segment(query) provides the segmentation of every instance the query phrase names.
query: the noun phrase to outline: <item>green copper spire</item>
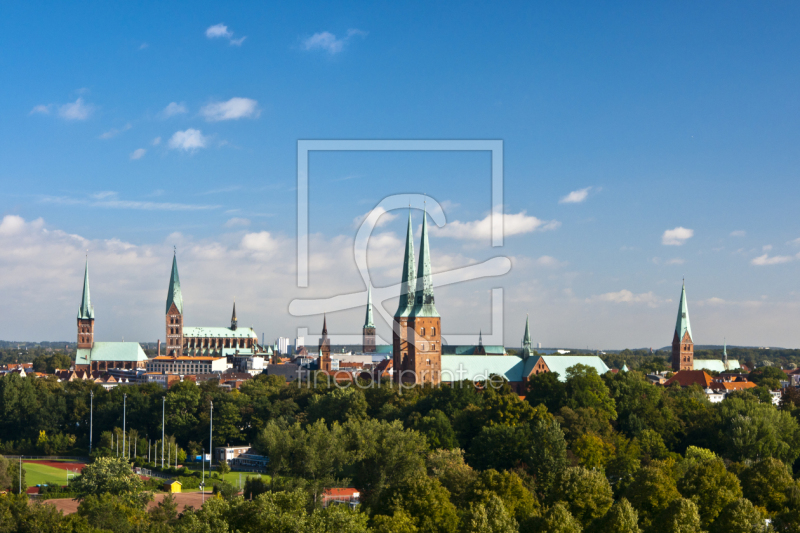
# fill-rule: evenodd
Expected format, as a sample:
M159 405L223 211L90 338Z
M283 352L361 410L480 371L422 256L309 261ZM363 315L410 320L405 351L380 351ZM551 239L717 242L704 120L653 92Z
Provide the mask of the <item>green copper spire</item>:
M78 319L94 319L94 311L90 301L89 275L88 272L88 258L87 256L85 267L85 272L83 290L82 300L78 315Z
M685 283L684 282L682 289L675 331L677 333L679 341L682 341L685 333L688 332L690 338L693 343L693 337L691 329L687 303L685 287Z
M526 322L525 331L522 344L523 350L523 357L529 357L532 353L532 345L530 333L529 322L529 318L526 314Z
M179 313L183 314L183 305L182 296L179 277L176 258L175 254L173 258L172 270L170 278L166 308L167 313L174 302Z
M423 217L419 264L417 272L417 284L415 294L415 301L414 308L410 316L419 317L440 317L435 307L435 302L432 283L431 264L429 249L427 222L427 212L425 211Z
M409 210L407 233L402 276L400 302L395 317L406 317L410 315L414 305L415 281L416 277L415 264L415 259L413 243L413 231L411 219L411 211Z
M367 304L366 317L365 321L364 328L374 328L373 311L372 305L371 290L371 285L368 289L368 300Z

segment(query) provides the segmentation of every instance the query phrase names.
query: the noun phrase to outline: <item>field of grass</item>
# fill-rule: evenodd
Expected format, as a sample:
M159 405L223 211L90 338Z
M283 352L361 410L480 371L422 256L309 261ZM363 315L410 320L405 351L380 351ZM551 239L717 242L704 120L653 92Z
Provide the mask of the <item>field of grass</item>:
M41 484L56 484L60 486L67 484L67 470L61 469L39 464L23 462L23 469L25 470L26 482L29 487Z
M269 483L271 479L269 475L250 472L231 472L223 476L224 481L238 487L243 486L247 477L253 477L260 476L267 483ZM206 469L206 486L211 487L213 483L213 479L208 479L208 472ZM186 467L191 471L201 472L202 468L197 468L193 465L189 466ZM241 486L240 483L240 475L241 477Z

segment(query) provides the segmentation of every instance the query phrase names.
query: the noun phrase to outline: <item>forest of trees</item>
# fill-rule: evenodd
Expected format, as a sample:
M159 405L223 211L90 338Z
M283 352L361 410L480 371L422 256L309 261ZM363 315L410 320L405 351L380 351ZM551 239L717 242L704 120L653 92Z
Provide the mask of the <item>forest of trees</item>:
M668 532L765 531L763 519L770 518L774 531L800 531L800 483L797 479L800 451L800 395L793 389L777 409L755 390L738 393L714 405L699 388L656 387L636 371L599 376L592 368L576 365L561 382L554 373L535 375L523 400L506 385L498 389L468 382L440 388L422 387L399 391L388 383L361 389L287 384L275 377L260 376L229 392L212 383L177 383L167 391L155 385L118 387L109 391L83 381L60 383L51 378L27 379L12 374L0 379L0 429L2 453L42 451L41 434L63 443L65 449L50 452L87 454L90 390L94 390L94 432L96 461L120 461L98 436L122 427L122 394L127 393L127 429L136 431L140 440L161 435L162 398L166 398L166 430L179 448L193 451L208 444L209 406L214 405L214 441L218 444L250 444L269 458L270 483L248 482L245 499L228 492L199 509L178 515L167 503L148 513L138 487L124 492L102 491L82 496L80 512L61 519L40 506L22 507L13 496L0 500L0 531L15 531L25 521L50 520L63 531L221 531L528 532L619 531ZM334 486L355 486L362 492L362 504L355 510L319 507L321 490Z

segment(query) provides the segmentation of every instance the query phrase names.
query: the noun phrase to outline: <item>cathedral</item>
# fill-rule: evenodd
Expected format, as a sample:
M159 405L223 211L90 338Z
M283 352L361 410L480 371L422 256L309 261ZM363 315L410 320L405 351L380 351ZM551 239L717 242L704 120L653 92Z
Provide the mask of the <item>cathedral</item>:
M414 253L411 213L409 213L401 286L400 302L393 321L393 374L395 382L409 384L432 384L437 385L441 382L442 354L440 315L436 309L433 291L427 221L427 212L423 216L419 263L416 271L414 265L415 260Z

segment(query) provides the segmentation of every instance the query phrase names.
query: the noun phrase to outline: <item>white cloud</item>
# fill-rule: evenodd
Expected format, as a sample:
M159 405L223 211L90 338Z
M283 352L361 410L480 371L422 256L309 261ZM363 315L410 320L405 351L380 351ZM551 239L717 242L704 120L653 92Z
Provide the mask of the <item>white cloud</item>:
M762 246L762 251L767 252L772 251L770 250L774 247L771 245L766 245Z
M201 113L208 121L212 122L245 118L254 118L260 116L260 111L257 106L257 101L249 98L234 97L227 101L223 102L214 102L207 105L201 109Z
M588 187L571 192L559 200L559 204L568 203L580 203L586 200L590 191L592 187Z
M375 226L376 228L381 227L397 218L397 214L388 213L383 207L378 207L360 216L356 217L353 221L353 227L358 229L368 217L372 220L376 220Z
M241 226L245 226L245 227L250 225L250 220L245 218L240 218L234 217L225 222L224 227L229 228L237 227Z
M59 109L59 116L67 120L85 120L90 116L94 109L93 105L85 103L82 98L79 97L75 102L62 105Z
M123 127L118 129L114 128L100 135L99 138L105 140L113 138L126 131L130 130L133 126L129 123Z
M662 236L662 245L682 245L684 242L695 235L693 230L682 227L679 226L671 230L666 230Z
M438 236L469 240L489 239L491 235L491 226L492 218L491 214L481 220L469 222L451 221L441 228L431 225L430 232ZM554 220L550 221L545 221L533 216L528 216L525 211L515 214L505 214L503 220L503 232L506 237L538 231L554 230L560 226L560 222Z
M190 128L184 131L178 131L173 134L168 143L169 148L174 149L179 149L185 151L193 151L199 148L206 148L208 141L208 137L202 135L200 130Z
M37 105L31 110L29 114L48 114L50 113L51 105L45 105L41 104L43 105Z
M731 237L744 237L746 236L746 232L743 230L734 230L736 231L732 231L730 234Z
M133 160L137 160L142 158L146 154L146 150L142 148L139 148L130 154L130 159Z
M258 253L271 253L277 251L278 247L278 243L268 231L262 231L257 233L249 233L243 236L241 242L241 247L246 250Z
M206 37L210 39L219 38L225 38L229 40L229 44L235 46L241 46L246 38L246 36L237 39L233 39L234 32L229 30L227 26L221 23L208 27L205 33Z
M161 142L161 136L154 138L151 144L154 146L156 146L160 144Z
M672 258L674 259L667 260L665 264L670 265L681 265L685 263L685 260L681 258Z
M205 33L208 38L217 38L222 37L229 38L233 36L233 32L229 31L226 25L220 23L209 27Z
M620 303L633 304L644 303L650 307L654 307L666 301L657 297L652 291L645 293L635 294L628 290L623 289L617 292L611 292L593 296L586 301L589 302L603 302Z
M795 259L791 256L774 256L770 257L766 253L761 256L752 259L750 264L761 266L780 264L789 262Z
M562 262L551 256L544 255L535 260L535 264L546 267L553 267L553 268L561 266L566 264Z
M188 110L184 103L171 102L162 110L161 115L165 118L180 114L185 114Z
M322 50L326 51L332 55L334 55L342 51L346 43L354 36L366 36L367 32L355 29L349 29L345 37L341 38L337 38L334 34L326 31L316 33L303 41L303 48L306 50Z
M91 207L95 207L115 209L128 209L152 211L181 211L212 210L219 209L219 205L192 204L123 200L117 199L117 193L110 191L103 191L91 195L87 198L59 197L47 196L41 197L40 201L44 203L64 205L82 205Z

